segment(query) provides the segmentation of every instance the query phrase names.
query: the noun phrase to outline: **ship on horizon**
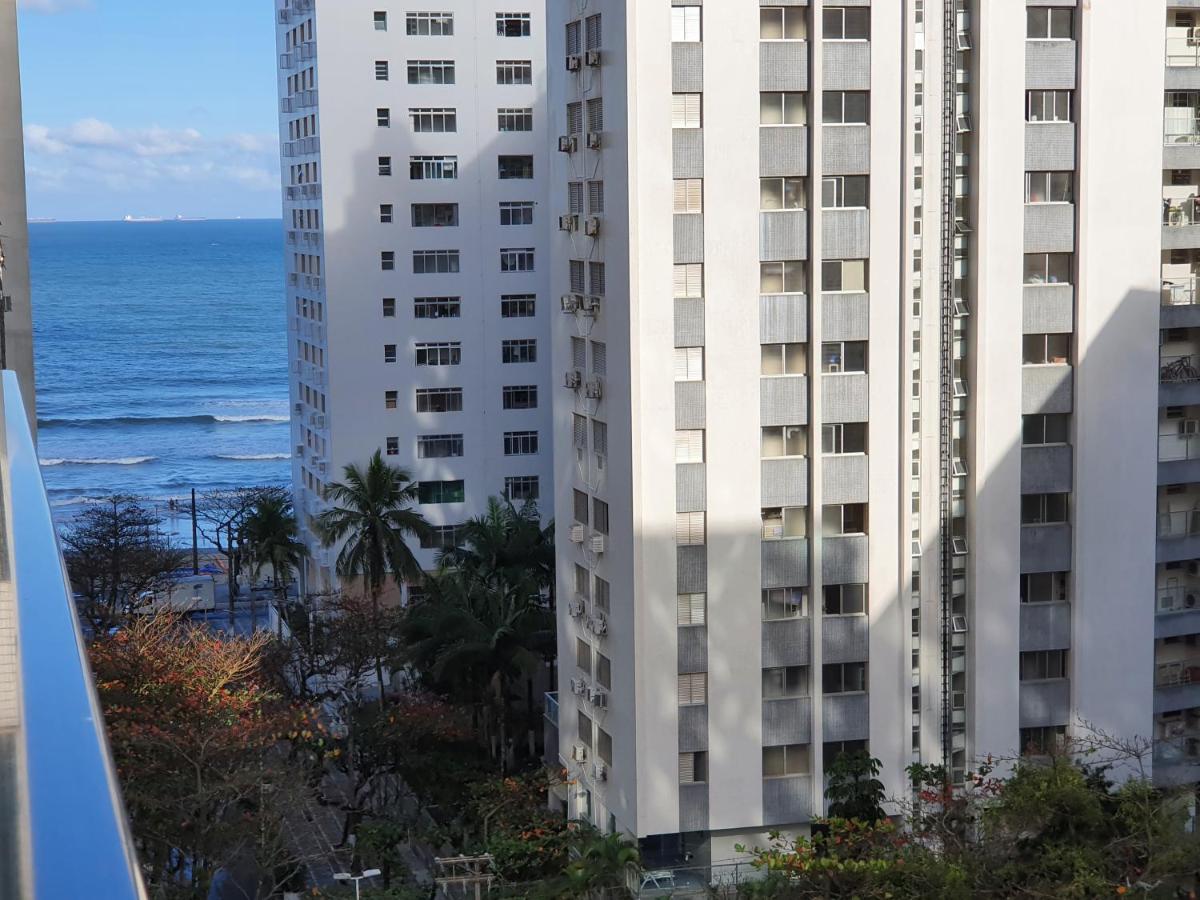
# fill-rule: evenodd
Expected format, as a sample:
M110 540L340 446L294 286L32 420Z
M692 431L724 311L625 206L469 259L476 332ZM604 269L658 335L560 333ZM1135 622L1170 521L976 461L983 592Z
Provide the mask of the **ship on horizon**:
M126 223L156 223L165 221L162 217L141 216L137 217L131 215L127 215L123 217L122 221Z

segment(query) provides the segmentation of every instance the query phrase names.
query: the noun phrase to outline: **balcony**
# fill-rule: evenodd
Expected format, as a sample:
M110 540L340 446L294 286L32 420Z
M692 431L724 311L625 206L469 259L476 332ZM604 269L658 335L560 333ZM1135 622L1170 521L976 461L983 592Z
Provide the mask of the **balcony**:
M544 694L543 749L543 761L550 766L560 766L558 719L559 708L557 691Z
M1169 90L1176 91L1194 90L1200 87L1200 36L1196 29L1189 27L1169 26L1167 30L1165 87Z
M1193 329L1178 329L1164 333L1160 348L1159 391L1160 405L1169 406L1182 406L1200 404L1200 331Z
M1065 678L1021 681L1019 685L1019 723L1022 728L1060 725L1069 722L1071 714L1070 693L1070 680Z
M1155 671L1154 712L1158 714L1200 706L1200 656L1191 656L1162 661L1161 656L1156 663ZM1160 644L1159 653L1163 649Z
M1163 196L1163 232L1162 245L1164 250L1193 249L1200 247L1200 203L1193 194L1189 192L1188 196Z
M1153 752L1153 770L1155 783L1161 785L1182 784L1197 781L1200 776L1200 709L1185 709L1158 717L1156 723Z
M0 468L3 497L0 527L0 673L4 687L0 703L0 777L6 787L0 795L5 821L0 838L5 859L0 869L0 895L7 897L89 897L134 898L143 896L134 853L70 591L15 374L4 371L0 394L4 422Z
M1190 101L1185 105L1164 108L1164 168L1179 169L1189 169L1200 168L1200 92L1191 92L1185 97Z

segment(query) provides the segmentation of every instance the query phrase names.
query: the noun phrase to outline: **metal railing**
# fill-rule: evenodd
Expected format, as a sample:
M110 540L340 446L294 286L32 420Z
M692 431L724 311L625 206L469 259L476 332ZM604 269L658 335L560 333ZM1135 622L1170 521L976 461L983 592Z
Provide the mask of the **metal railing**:
M545 718L555 726L558 727L558 716L559 708L557 692L549 692L544 695L545 703Z
M8 856L0 867L0 897L66 897L145 898L86 653L16 375L5 370L0 383L0 403L3 407L3 432L0 436L0 484L3 490L0 513L0 615L6 627L0 630L0 681L6 688L0 696L0 778L16 789L0 792L0 813L6 820L0 830L0 852Z
M1200 224L1200 198L1191 197L1178 199L1163 198L1163 225L1169 227L1182 227Z
M1188 108L1184 109L1167 108L1167 115L1164 127L1164 144L1171 145L1200 143L1200 111Z
M1166 50L1166 66L1171 67L1200 67L1200 35L1195 28L1179 27L1171 27L1167 29Z
M1158 537L1163 538L1181 538L1193 536L1200 534L1200 510L1184 510L1158 514Z
M1162 288L1161 303L1165 306L1192 305L1198 303L1197 286L1197 277L1193 275L1168 278L1162 279Z
M1200 657L1194 657L1183 660L1156 664L1155 671L1155 687L1165 687L1192 684L1200 684Z
M1167 384L1177 384L1192 383L1200 380L1200 370L1195 366L1193 357L1190 353L1185 355L1164 355L1160 357L1160 383Z
M1200 434L1183 434L1176 430L1160 433L1158 439L1158 462L1180 461L1200 458Z

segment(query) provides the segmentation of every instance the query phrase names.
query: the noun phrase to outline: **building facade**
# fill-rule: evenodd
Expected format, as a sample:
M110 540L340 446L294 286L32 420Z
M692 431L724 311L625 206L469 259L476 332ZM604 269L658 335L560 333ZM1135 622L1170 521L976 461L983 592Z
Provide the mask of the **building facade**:
M1174 366L1180 384L1157 385L1160 365L1194 354L1195 265L1188 255L1197 110L1192 15L1157 1L1130 11L1120 0L941 0L727 3L572 0L549 10L550 121L558 136L549 190L561 227L552 251L555 456L560 678L553 733L572 778L571 813L637 836L661 856L722 862L772 829L800 830L824 808L825 771L841 752L865 750L881 761L888 795L903 796L910 762L942 764L962 780L980 758L1036 751L1088 728L1127 738L1182 733L1200 724L1189 661L1199 627L1184 611L1200 553L1190 485L1194 361ZM1182 52L1158 75L1170 32ZM1135 79L1113 59L1147 60ZM1177 456L1162 463L1161 429Z
M16 0L0 0L0 119L6 126L0 133L0 246L3 258L0 262L0 303L2 303L4 367L17 372L28 420L36 434L36 417L29 254L22 117L21 87L19 63Z
M335 584L334 553L321 547L308 519L325 507L321 492L351 464L364 465L376 450L419 482L419 509L436 528L419 557L428 566L461 523L485 510L490 495L536 501L550 474L549 346L546 174L550 159L544 109L545 41L543 12L534 3L515 10L509 5L450 0L429 13L391 1L291 0L276 6L295 488L306 540L313 552L306 571L308 589L321 590Z

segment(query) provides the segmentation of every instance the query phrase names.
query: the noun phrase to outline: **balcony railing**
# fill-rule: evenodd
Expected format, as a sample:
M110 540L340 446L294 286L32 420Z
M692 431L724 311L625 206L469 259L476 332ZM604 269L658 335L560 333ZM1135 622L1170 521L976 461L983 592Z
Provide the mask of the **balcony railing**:
M1193 275L1168 278L1162 279L1162 305L1167 306L1192 305L1198 303L1197 288L1197 277Z
M1200 534L1200 510L1187 510L1163 513L1158 514L1158 537L1163 538L1181 538L1193 536Z
M1155 687L1166 687L1191 684L1200 684L1200 656L1183 660L1157 664L1155 671Z
M0 793L0 854L0 897L72 897L144 898L126 818L65 570L15 373L5 371L0 386L3 426L0 436L0 600L0 685L0 778L6 786Z
M1200 609L1200 586L1179 585L1159 589L1156 596L1156 612L1169 614Z
M1200 110L1189 108L1171 108L1165 109L1164 144L1171 145L1200 143Z
M1165 355L1160 358L1160 384L1184 384L1200 381L1200 370L1196 367L1193 355Z
M545 718L556 727L558 726L558 717L559 709L557 692L551 692L545 694L544 698L545 702Z
M1181 433L1180 429L1176 428L1168 432L1160 432L1158 440L1158 462L1165 462L1183 461L1200 458L1200 434L1194 433ZM1192 423L1196 420L1185 420Z
M1167 29L1166 52L1166 66L1171 67L1195 67L1200 66L1200 35L1195 28L1177 27L1171 27Z
M1178 199L1163 198L1163 225L1169 227L1182 227L1200 224L1200 199L1190 197L1188 198Z

